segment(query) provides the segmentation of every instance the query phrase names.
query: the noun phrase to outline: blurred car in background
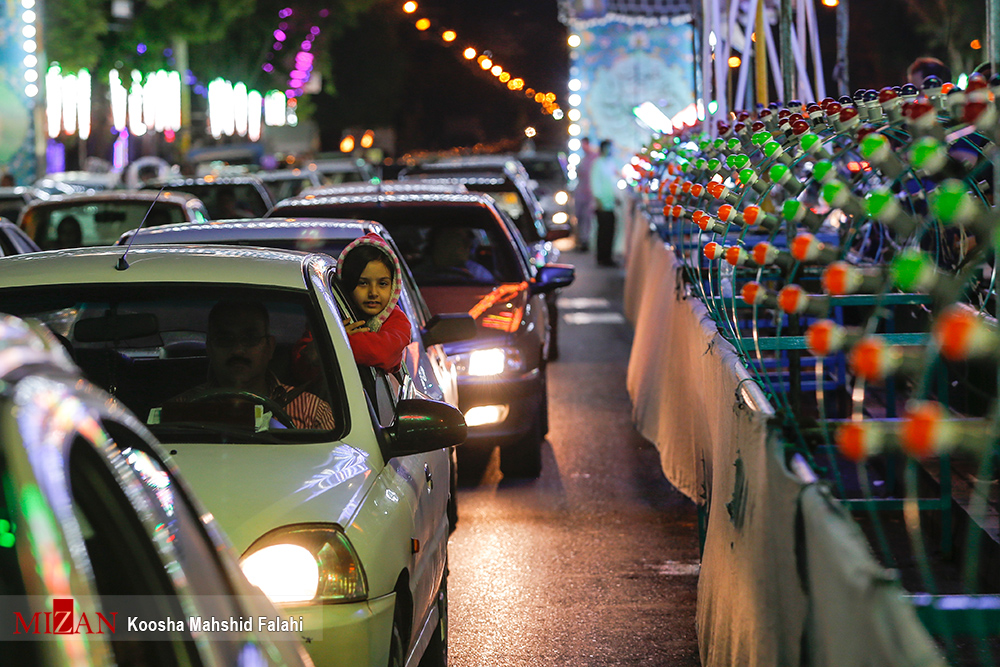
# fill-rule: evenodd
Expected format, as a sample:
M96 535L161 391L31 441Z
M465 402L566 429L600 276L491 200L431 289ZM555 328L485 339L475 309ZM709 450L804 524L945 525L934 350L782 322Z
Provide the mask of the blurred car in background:
M48 192L33 187L17 186L12 187L0 187L0 216L14 223L18 220L21 211L25 206L33 201L40 199L46 199L50 196Z
M300 194L304 189L320 186L322 182L320 175L315 169L289 168L254 172L255 176L261 180L268 191L272 201L276 202Z
M121 186L121 174L113 171L104 172L98 171L71 171L49 173L35 182L34 187L53 195L92 192L115 189Z
M19 254L39 251L40 249L38 245L14 223L5 219L0 219L0 257L15 255Z
M441 179L465 185L468 190L490 194L501 208L514 222L528 245L536 249L536 264L558 261L558 250L549 242L569 235L572 229L559 227L551 229L546 225L544 211L532 189L528 175L522 164L512 157L503 155L476 155L470 156L450 157L424 161L406 168L400 173L399 180L420 179Z
M420 375L400 378L356 363L343 323L349 311L328 255L248 247L133 245L123 260L124 247L87 248L7 258L0 274L0 302L12 314L41 322L57 334L89 380L109 392L108 405L121 404L146 418L146 427L166 446L191 488L238 549L242 571L290 618L304 618L300 635L316 664L346 667L415 664L423 655L443 665L447 650L447 577L449 448L464 440L466 425L454 406L423 398ZM267 396L215 382L220 373L241 373L250 366L267 378ZM210 313L222 302L224 314L209 328ZM121 564L115 573L124 578L130 568Z
M309 161L303 164L302 168L316 171L320 175L322 185L356 182L371 182L377 179L377 174L370 164L362 159L346 157L342 158L322 158Z
M138 190L112 190L106 191L58 196L36 201L26 206L17 224L43 250L79 247L113 245L123 232L137 227L144 221L144 227L181 222L201 222L209 218L205 205L196 196L182 192Z
M559 261L561 252L553 241L570 236L573 228L568 224L546 223L543 208L535 195L523 165L508 156L498 155L478 155L424 162L404 170L400 175L401 182L412 181L450 183L463 185L470 191L487 193L494 199L501 210L513 220L526 245L528 261L538 267ZM555 290L546 295L550 318L549 327L556 333L559 327L558 295ZM551 360L557 359L559 354L558 336L553 334L553 343L548 353Z
M248 631L199 634L187 626L152 635L128 631L126 614L139 608L148 620L203 618L277 617L280 613L243 576L231 547L214 521L198 504L167 455L144 426L130 412L83 378L61 342L41 324L0 314L0 482L0 605L14 632L5 637L3 662L21 667L57 665L313 665L296 635L259 630L254 622ZM49 633L50 615L57 618L56 602L69 602L70 633ZM37 630L42 634L17 642L18 618L25 634Z
M263 217L274 203L267 189L261 179L253 175L219 175L209 174L202 177L183 177L171 178L164 181L151 181L144 185L144 189L158 190L162 187L173 192L185 192L193 195L203 201L211 219L230 219ZM121 233L131 228L123 228Z
M406 260L432 313L467 312L476 319L479 334L473 339L444 345L458 369L459 405L471 430L464 449L501 447L501 469L510 476L538 477L541 469L541 450L548 427L546 368L553 340L547 295L573 282L574 268L553 263L539 267L529 261L530 253L517 229L489 195L473 192L393 192L389 183L386 192L336 195L305 195L279 203L272 214L276 217L319 217L376 220L386 227ZM450 267L438 266L438 253L452 254L457 247L442 248L461 238L467 242L464 262Z
M566 167L566 159L563 153L555 151L534 151L525 153L520 153L517 157L524 167L533 185L534 191L544 211L546 223L550 226L567 224L574 225L572 198Z
M464 185L443 180L428 180L414 179L407 181L381 181L377 183L348 182L332 185L325 185L305 190L300 193L302 197L318 197L352 195L411 194L425 193L458 194L465 193L469 191Z

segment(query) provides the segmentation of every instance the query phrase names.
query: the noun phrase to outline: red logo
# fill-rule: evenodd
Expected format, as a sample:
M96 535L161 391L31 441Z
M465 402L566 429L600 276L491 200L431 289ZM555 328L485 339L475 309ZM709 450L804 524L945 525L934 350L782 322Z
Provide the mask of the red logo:
M41 612L35 612L29 619L25 619L20 612L14 612L14 634L55 634L60 635L83 634L114 634L117 612L110 612L110 622L104 614L96 612L90 617L85 611L77 616L74 612L74 600L70 598L53 599L53 611Z

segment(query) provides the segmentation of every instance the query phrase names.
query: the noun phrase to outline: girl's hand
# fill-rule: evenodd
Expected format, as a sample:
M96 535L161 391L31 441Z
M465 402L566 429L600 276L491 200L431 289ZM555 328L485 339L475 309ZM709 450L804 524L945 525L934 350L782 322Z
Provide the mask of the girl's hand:
M365 322L361 321L350 322L349 320L344 320L345 327L348 334L351 334L370 331Z

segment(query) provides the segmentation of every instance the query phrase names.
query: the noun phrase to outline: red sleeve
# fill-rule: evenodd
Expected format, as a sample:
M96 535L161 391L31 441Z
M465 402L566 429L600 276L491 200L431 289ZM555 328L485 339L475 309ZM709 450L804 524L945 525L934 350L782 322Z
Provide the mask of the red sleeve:
M411 325L407 317L399 308L395 307L378 332L361 332L349 335L349 339L356 362L363 365L378 367L388 372L395 372L401 365L404 350L411 340Z

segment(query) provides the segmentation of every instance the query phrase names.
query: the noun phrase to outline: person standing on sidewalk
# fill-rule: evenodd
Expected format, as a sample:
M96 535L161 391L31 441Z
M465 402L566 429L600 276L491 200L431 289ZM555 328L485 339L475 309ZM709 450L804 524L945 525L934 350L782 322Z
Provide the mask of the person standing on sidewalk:
M589 139L585 137L581 141L582 158L577 170L578 177L574 197L577 221L576 238L576 249L581 252L588 252L590 244L592 221L594 213L594 198L590 180L594 163L600 153L593 147Z
M591 175L590 182L596 206L597 237L596 242L596 263L601 266L614 266L613 249L616 227L616 216L615 209L618 192L618 182L620 178L617 166L612 155L612 141L605 139L600 142L600 156L595 163Z

